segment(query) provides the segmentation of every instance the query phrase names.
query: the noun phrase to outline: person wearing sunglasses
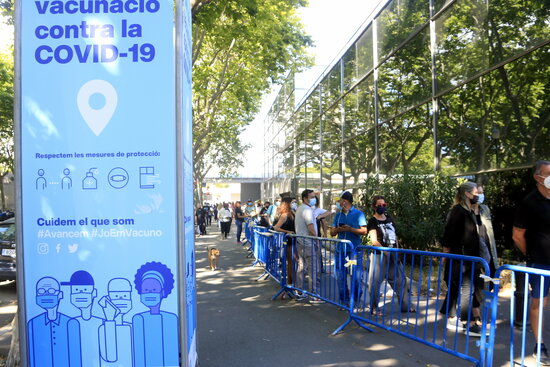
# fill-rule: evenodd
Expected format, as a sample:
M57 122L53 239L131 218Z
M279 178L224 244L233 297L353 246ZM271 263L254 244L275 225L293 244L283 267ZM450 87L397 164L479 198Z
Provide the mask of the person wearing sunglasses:
M371 297L371 312L376 313L378 309L381 283L385 280L390 284L394 292L397 296L397 300L391 300L401 306L401 312L415 312L414 309L410 309L408 304L409 296L409 286L404 271L404 267L396 252L381 251L374 253L370 260L369 276L371 289L369 293ZM373 215L369 220L367 225L369 238L372 246L377 246L393 248L398 248L399 246L397 239L395 225L393 219L387 212L387 205L384 196L377 195L372 198Z

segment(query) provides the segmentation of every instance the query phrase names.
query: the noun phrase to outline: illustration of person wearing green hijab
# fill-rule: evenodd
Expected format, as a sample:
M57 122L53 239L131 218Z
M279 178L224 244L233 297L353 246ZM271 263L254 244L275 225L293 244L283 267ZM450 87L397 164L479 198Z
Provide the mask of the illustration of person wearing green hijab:
M178 319L176 314L161 310L161 301L169 295L174 287L174 276L167 266L159 262L148 262L140 267L135 276L135 286L141 301L150 310L133 316L132 322L133 326L134 356L134 367L179 367Z

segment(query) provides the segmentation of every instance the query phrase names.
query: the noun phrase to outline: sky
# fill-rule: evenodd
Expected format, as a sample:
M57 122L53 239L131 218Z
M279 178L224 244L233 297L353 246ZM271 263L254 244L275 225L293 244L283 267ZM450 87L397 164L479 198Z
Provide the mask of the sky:
M6 52L8 49L8 45L13 44L13 27L9 26L5 24L4 20L0 15L0 52Z
M296 77L296 91L305 93L324 71L338 56L364 22L370 18L372 12L382 0L309 0L310 4L307 8L303 8L299 11L306 33L312 37L315 45L309 52L315 57L315 66L301 75ZM256 118L242 134L243 143L253 144L251 148L245 153L244 166L239 171L239 177L262 177L263 173L264 152L263 141L263 126L266 115L277 94L279 87L276 85L273 92L265 96L261 110Z

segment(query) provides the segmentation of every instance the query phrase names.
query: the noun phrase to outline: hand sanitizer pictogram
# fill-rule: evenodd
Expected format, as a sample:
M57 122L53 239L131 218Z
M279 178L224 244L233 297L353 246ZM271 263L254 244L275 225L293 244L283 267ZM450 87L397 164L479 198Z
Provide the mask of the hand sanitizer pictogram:
M90 168L90 169L87 173L86 171L86 176L83 180L82 184L82 188L85 190L93 190L97 189L97 180L94 176L94 170L98 170L95 168Z

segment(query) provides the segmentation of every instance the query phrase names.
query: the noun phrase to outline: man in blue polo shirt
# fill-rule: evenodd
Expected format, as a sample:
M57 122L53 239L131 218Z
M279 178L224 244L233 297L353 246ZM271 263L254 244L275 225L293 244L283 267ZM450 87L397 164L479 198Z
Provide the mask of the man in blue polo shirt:
M364 213L353 206L353 197L350 192L344 191L341 196L338 205L339 212L334 217L333 223L330 231L332 236L338 235L338 239L349 240L352 244L354 248L361 245L361 236L367 235L367 222ZM346 257L351 257L352 247L344 245L336 247L335 256L336 273L338 284L340 301L344 304L349 303L350 295L349 289L347 284L348 270L345 266L346 262ZM355 292L357 297L358 284Z

